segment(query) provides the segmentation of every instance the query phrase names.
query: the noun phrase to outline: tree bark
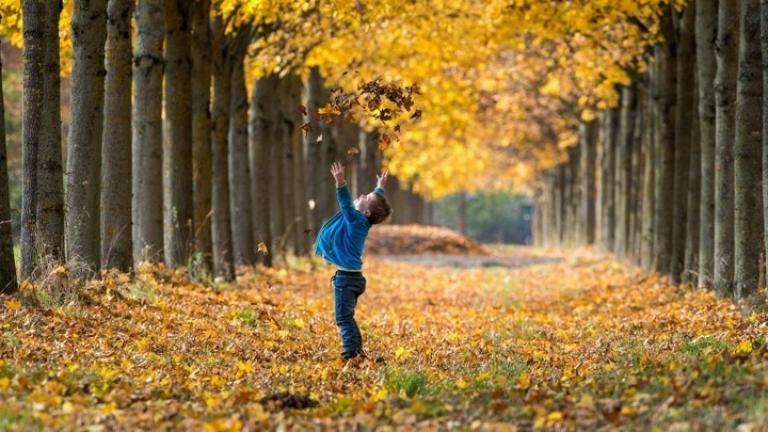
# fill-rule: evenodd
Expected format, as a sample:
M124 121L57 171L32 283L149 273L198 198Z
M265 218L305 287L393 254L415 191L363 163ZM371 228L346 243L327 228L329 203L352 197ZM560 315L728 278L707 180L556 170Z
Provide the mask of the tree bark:
M192 240L193 227L192 144L192 95L191 72L192 67L190 37L190 4L185 0L166 0L166 15L165 19L166 39L165 121L165 138L162 157L163 169L163 198L164 254L166 265L171 268L186 264Z
M131 232L131 194L126 192L131 186L131 72L132 62L131 31L131 16L133 8L133 0L109 0L107 11L108 26L105 57L107 71L105 87L102 165L101 216L101 255L103 268L115 267L123 271L127 271L132 267L133 254Z
M714 264L715 220L715 147L716 113L714 82L717 67L715 57L715 50L717 35L717 2L699 1L697 5L696 24L696 46L699 98L698 110L700 131L701 164L700 168L701 186L699 249L698 286L704 288L713 287Z
M700 136L699 115L693 115L692 120L688 184L687 207L687 218L685 260L684 270L682 276L682 281L693 286L698 286L698 271L700 219L701 195L701 166L702 162L701 157ZM699 103L695 95L691 111L695 113Z
M761 248L756 247L756 241L763 238L763 223L758 215L762 215L762 189L756 186L762 183L762 71L760 36L760 14L754 13L760 9L760 0L740 0L740 10L739 71L738 69L734 155L734 276L736 298L744 298L755 292L758 288Z
M256 242L263 242L267 249L267 253L261 252L261 262L268 267L272 265L273 238L270 223L271 218L270 193L270 168L273 160L270 156L274 135L273 130L276 119L274 89L278 78L274 75L270 75L257 80L253 87L253 92L251 102L251 121L252 131L250 135L251 191L254 208L253 215L253 223Z
M695 15L695 2L689 2L682 16L677 55L677 77L675 121L674 156L674 185L672 241L672 253L670 267L672 282L676 284L681 282L685 264L685 255L688 200L688 178L690 162L691 133L692 123L691 109L693 105L694 85L690 75L695 69L694 21Z
M134 89L132 151L132 188L133 192L132 207L134 262L147 260L155 262L162 260L163 241L162 154L162 99L163 65L164 18L165 10L164 0L139 0L136 12L137 42L134 60L133 81Z
M654 109L657 92L657 68L653 65L649 71L647 95L642 113L644 121L643 126L643 166L642 207L640 250L640 263L643 268L651 270L653 266L655 225L654 221L656 170L656 161L654 141L656 129Z
M739 4L734 1L719 1L718 6L718 30L716 56L717 69L714 88L716 105L715 166L715 241L714 264L714 286L719 295L724 296L733 294L734 261L734 153L736 88L738 63Z
M226 280L232 280L235 275L234 269L230 205L228 154L228 123L231 94L231 79L230 75L231 65L229 57L228 42L221 17L217 17L212 24L213 69L212 124L211 141L212 163L212 242L214 266L214 271L217 276Z
M14 256L13 249L13 239L11 225L9 180L7 166L6 137L4 121L0 121L0 294L10 294L15 293L18 289ZM1 78L0 81L0 119L4 119L5 114L4 109L4 93ZM2 75L2 58L0 55L0 78Z
M61 136L61 109L59 33L59 22L62 9L62 1L54 0L47 3L45 27L44 82L44 96L42 120L42 144L38 151L37 171L36 228L40 256L44 256L57 262L62 261L64 256L64 196Z
M615 252L620 256L627 257L629 250L629 239L631 196L632 162L632 151L637 103L636 89L634 85L622 88L619 134L619 140L617 145L616 168L616 182L618 186L615 190L616 235L615 240Z
M302 119L299 108L302 101L302 79L297 75L291 75L289 79L290 103L287 107L288 113L292 115L294 122L291 141L293 160L293 174L294 208L296 223L296 228L294 232L294 245L297 255L307 255L309 251L309 209L307 202L305 184L305 161L303 149L304 145L302 125Z
M768 267L768 261L766 253L768 250L768 96L768 61L768 0L762 0L760 4L761 10L760 16L761 18L761 48L763 72L762 78L763 88L763 106L762 118L763 122L762 137L762 147L763 155L762 167L763 217L764 224L763 226L765 238L763 240L763 260ZM768 270L763 273L768 275Z
M615 215L616 203L615 198L616 194L615 175L617 135L619 120L619 112L615 109L609 109L603 116L602 134L601 179L602 198L601 209L601 242L603 251L614 251L615 238L616 214Z
M326 103L329 96L324 86L323 80L318 67L311 67L310 73L305 92L307 102L306 106L308 117L309 131L304 134L304 146L306 154L305 183L308 202L313 203L309 212L309 228L316 235L322 223L322 217L319 206L321 183L325 178L323 174L326 170L321 162L322 152L322 141L328 137L323 136L321 126L317 113L318 109Z
M74 6L71 29L73 49L73 60L70 97L71 117L68 141L66 208L65 216L66 238L66 258L68 262L80 261L92 270L98 268L100 263L99 216L100 166L101 162L104 90L104 50L106 38L106 0L76 0Z
M21 233L21 259L20 278L25 279L32 277L36 266L38 244L36 232L38 179L37 167L38 153L43 142L44 77L43 68L45 57L45 32L46 6L43 0L22 0L24 46L23 59L23 102L24 108L22 112L22 192Z
M459 234L460 233L465 236L467 235L467 221L466 217L467 213L467 201L466 192L460 192L459 195L458 212L458 216L457 221Z
M676 47L672 22L672 18L668 12L662 19L666 42L656 47L657 60L659 64L660 80L659 97L657 101L658 128L656 147L659 159L659 168L657 189L659 193L656 198L657 204L655 219L657 224L656 241L656 255L655 270L661 274L669 273L671 269L674 201L675 135L676 75Z
M198 0L194 5L191 17L192 98L192 123L193 211L194 241L195 251L199 256L200 262L206 271L212 271L212 247L211 226L212 204L211 117L210 107L211 97L211 55L210 0Z
M250 178L248 155L248 132L247 128L248 104L245 82L243 58L246 51L239 46L233 56L233 64L231 74L231 90L229 132L228 138L230 206L235 266L253 265L255 261L253 237L253 217L251 203Z
M593 244L595 240L596 218L596 200L595 202L596 190L595 176L596 170L596 145L597 121L579 122L579 132L580 144L582 149L580 162L582 175L581 193L582 209L581 218L583 222L583 241L587 244Z

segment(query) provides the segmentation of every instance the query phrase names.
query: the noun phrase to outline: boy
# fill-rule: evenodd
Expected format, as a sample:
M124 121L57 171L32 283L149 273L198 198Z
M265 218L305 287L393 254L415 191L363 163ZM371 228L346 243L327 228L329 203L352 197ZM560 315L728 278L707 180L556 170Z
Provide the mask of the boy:
M339 329L343 347L342 358L348 360L357 357L365 357L362 347L362 338L354 317L358 297L365 291L366 281L362 274L362 256L366 237L371 226L385 221L392 211L383 189L388 176L387 169L377 176L377 186L374 191L366 195L361 195L353 202L350 192L346 184L344 168L340 163L333 163L330 171L336 181L336 195L341 210L325 223L320 230L315 245L315 253L338 268L331 280L334 289L335 305L335 318Z

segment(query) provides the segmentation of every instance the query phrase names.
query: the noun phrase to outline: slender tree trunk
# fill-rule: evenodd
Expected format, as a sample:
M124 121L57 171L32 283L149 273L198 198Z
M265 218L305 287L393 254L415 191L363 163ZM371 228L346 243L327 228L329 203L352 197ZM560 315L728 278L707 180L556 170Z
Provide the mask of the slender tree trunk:
M104 50L106 38L106 0L77 0L74 5L72 25L73 60L70 97L71 115L68 143L66 210L65 214L67 262L81 261L93 270L100 266L99 215L100 168L102 145L104 86Z
M698 287L709 288L713 286L714 264L715 218L715 148L716 114L714 81L717 68L715 57L715 45L717 37L717 2L705 1L699 1L697 5L696 24L697 68L698 74L699 104L698 108L700 131L701 165L700 169L701 183L701 197L700 214Z
M757 239L763 238L762 203L762 189L756 186L762 183L762 71L760 39L760 14L755 12L760 9L760 0L741 0L739 52L739 66L737 88L734 152L734 275L736 298L744 298L755 292L758 288L761 248L756 245Z
M323 137L320 122L317 113L318 109L326 103L328 96L324 87L324 83L318 67L311 67L305 91L307 115L306 119L310 129L304 135L304 148L306 153L305 182L307 199L311 207L309 213L309 227L315 235L321 226L321 217L319 205L320 193L320 184L324 179L323 173L324 167L321 163L321 150Z
M222 19L218 17L212 22L213 69L212 124L211 141L212 163L212 243L215 275L226 280L231 280L235 277L233 255L232 234L230 214L230 201L228 157L228 124L231 94L231 80L230 76L231 64Z
M671 15L667 13L662 20L666 43L656 47L657 61L659 61L660 81L659 95L657 111L659 128L657 136L656 150L658 148L659 169L657 190L659 194L656 199L658 206L655 216L657 223L655 270L660 273L669 273L672 260L674 205L675 134L676 78L676 48Z
M61 136L59 24L62 7L61 0L47 1L45 29L44 89L42 143L38 151L37 171L36 228L39 254L57 262L64 259L64 199Z
M272 265L273 238L270 223L271 217L270 194L270 175L269 170L273 160L270 156L270 149L274 138L273 129L276 119L274 99L274 90L277 80L276 75L270 75L257 80L254 85L251 106L251 118L252 132L250 136L251 174L251 181L252 201L254 205L254 213L255 241L264 243L267 247L268 253L262 253L262 261L267 267Z
M10 294L17 291L18 287L13 249L13 239L11 227L10 198L7 164L6 139L4 121L0 121L0 294ZM4 119L4 94L1 78L0 81L0 119ZM2 58L0 55L0 78L2 75Z
M172 268L186 264L192 240L193 227L192 144L192 95L191 72L192 67L190 37L190 13L191 5L184 0L166 0L166 65L165 96L165 133L166 141L163 146L163 193L164 254L166 265Z
M294 180L296 163L295 164L294 143L298 138L298 107L293 80L297 78L293 74L282 78L279 86L280 92L281 116L283 126L281 130L282 134L281 149L283 157L283 182L281 190L285 197L284 201L285 217L285 239L282 243L286 245L285 252L291 249L293 253L298 254L298 229L300 221L296 209L296 193Z
M768 267L768 259L766 259L768 250L768 71L768 0L761 0L760 6L761 8L761 48L763 72L762 78L763 82L763 110L762 149L763 153L762 170L762 180L764 233L765 237L763 241L764 248L763 253L763 260ZM768 270L763 272L768 275Z
M201 263L206 271L212 270L212 239L211 235L212 193L211 114L210 110L211 96L211 53L210 0L198 0L193 9L191 19L192 98L192 133L193 185L193 220L195 245L195 252L200 254Z
M715 222L714 285L717 292L723 297L733 294L734 260L734 155L736 89L738 66L739 5L737 1L719 1L718 6L718 31L716 57L717 69L714 88L716 105L715 166Z
M677 67L677 79L675 120L674 171L673 225L672 252L670 267L672 282L676 284L681 282L685 263L685 254L688 199L688 173L689 175L692 119L691 108L693 103L694 87L690 74L695 70L694 22L695 14L695 3L690 1L683 13L678 46Z
M131 232L131 194L126 192L131 186L131 85L132 75L131 24L130 20L133 8L133 0L109 0L107 12L108 28L106 47L106 65L107 71L105 87L102 168L101 212L101 255L103 268L115 267L123 271L127 271L132 267L133 254Z
M647 95L646 102L643 106L642 115L644 119L643 128L643 173L642 200L643 204L641 221L642 221L640 245L640 263L642 267L648 270L652 269L654 253L654 209L654 205L656 176L655 137L656 128L654 111L657 83L656 67L652 66L649 72Z
M700 135L699 116L695 115L692 120L688 188L687 205L687 222L684 272L682 276L682 281L693 286L698 286L698 270L700 219L701 195L701 166L702 162L701 158ZM694 103L690 111L695 113L699 104L698 97L694 97Z
M164 19L165 9L164 0L139 0L136 12L137 34L137 44L134 56L133 85L134 89L132 151L132 179L133 189L132 209L134 262L147 260L155 262L162 260L163 240L162 177L162 105L163 61Z
M274 126L272 131L273 135L270 148L270 159L272 162L270 165L270 205L273 210L272 212L271 225L274 239L273 254L279 254L284 257L285 253L283 246L281 243L285 235L286 227L286 204L284 170L284 159L283 138L285 125L282 118L282 110L279 103L281 99L281 79L275 79L275 96L276 114Z
M231 89L229 135L229 177L231 218L235 266L251 265L255 262L253 238L253 217L251 203L250 178L248 159L248 133L247 129L248 103L245 82L243 58L244 50L239 50L233 57L233 65L231 73Z
M595 179L596 167L596 139L597 125L595 120L590 122L579 122L579 130L580 144L582 149L580 162L582 175L581 195L582 207L581 219L583 220L583 241L587 244L593 244L595 240L595 217L596 203L595 199L596 189Z
M294 209L296 221L296 228L294 232L294 245L297 255L307 255L309 251L309 209L307 202L305 184L305 161L303 149L303 141L302 119L300 111L302 88L302 79L297 75L291 75L288 82L290 93L289 113L293 115L294 123L291 140L293 160Z
M618 186L615 193L616 199L616 244L615 251L618 255L627 257L629 250L630 207L631 203L632 150L637 103L636 89L634 85L622 89L619 135L619 141L617 146L616 169L616 182Z
M628 245L628 251L627 256L636 264L640 264L640 248L642 203L642 190L644 170L643 167L643 142L645 134L646 124L646 120L642 114L645 106L649 104L647 92L640 87L647 85L641 81L635 86L638 100L635 115L635 123L633 129L631 152L630 170L632 174L629 178L629 183L630 196L629 200Z
M601 170L602 202L601 206L602 240L602 249L605 251L614 251L615 238L616 214L615 215L616 203L615 199L616 195L615 171L616 149L617 141L616 137L619 123L619 112L615 109L611 109L605 112L603 119L602 148Z
M37 165L38 153L43 142L44 79L43 68L45 57L45 18L46 6L43 0L22 0L24 46L23 61L23 102L24 108L22 112L22 201L21 224L21 279L31 278L36 266L37 252L36 213L38 184Z

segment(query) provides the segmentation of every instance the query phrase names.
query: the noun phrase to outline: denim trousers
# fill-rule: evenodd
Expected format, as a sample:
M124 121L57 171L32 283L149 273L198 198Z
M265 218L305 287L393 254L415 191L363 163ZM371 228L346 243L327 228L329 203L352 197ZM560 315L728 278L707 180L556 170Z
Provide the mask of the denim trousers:
M332 285L334 289L335 307L335 319L338 326L342 342L343 350L342 357L350 357L356 355L362 352L362 339L360 331L354 317L355 310L358 298L364 293L366 286L366 279L358 272L350 272L338 270L331 279Z

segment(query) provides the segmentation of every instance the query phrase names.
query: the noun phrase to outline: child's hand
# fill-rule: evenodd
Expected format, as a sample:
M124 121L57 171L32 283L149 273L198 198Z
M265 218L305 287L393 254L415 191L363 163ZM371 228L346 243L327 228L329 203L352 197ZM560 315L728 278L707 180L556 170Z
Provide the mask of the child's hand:
M385 185L388 178L388 169L384 169L380 175L377 175L377 186L383 189Z
M331 166L330 171L334 178L336 182L336 186L339 187L345 184L345 171L343 165L335 161Z

